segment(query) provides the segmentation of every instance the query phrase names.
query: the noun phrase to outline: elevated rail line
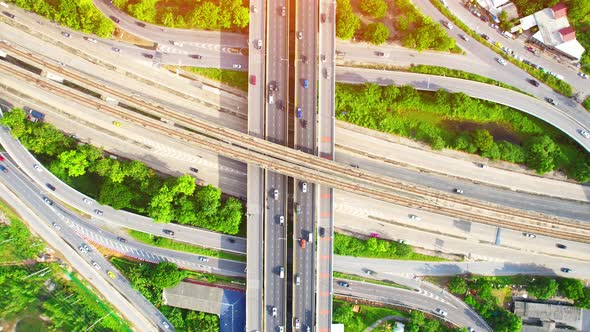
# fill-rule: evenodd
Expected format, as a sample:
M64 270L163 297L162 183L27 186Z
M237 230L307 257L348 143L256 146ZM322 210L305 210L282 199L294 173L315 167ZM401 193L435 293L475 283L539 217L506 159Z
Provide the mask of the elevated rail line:
M147 111L152 117L122 109L73 91L59 84L31 73L4 63L0 63L0 70L16 78L33 83L39 87L67 97L80 103L141 126L182 140L228 157L297 178L304 178L312 182L351 192L403 206L420 209L484 224L539 234L581 242L590 243L590 225L582 222L561 219L540 214L503 207L492 204L427 190L308 154L296 151L238 132L207 123L193 117L180 114L133 98L104 86L96 86L93 82L78 76L76 80L81 80L83 84L100 89L113 96L137 105ZM49 63L47 67L69 77L76 75L64 69L58 71L55 65ZM175 127L154 118L164 118L177 122Z

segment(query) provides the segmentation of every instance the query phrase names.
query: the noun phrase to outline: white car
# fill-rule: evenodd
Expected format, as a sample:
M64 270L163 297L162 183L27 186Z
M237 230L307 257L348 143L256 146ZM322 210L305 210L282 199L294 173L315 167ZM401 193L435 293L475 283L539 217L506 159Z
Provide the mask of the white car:
M508 65L507 64L507 63L504 59L500 58L498 58L496 59L498 63L504 66Z
M302 31L299 31L297 37L298 35L298 39L301 40L303 37Z
M92 201L91 200L87 198L83 198L83 202L87 204L92 204Z
M61 231L61 226L58 224L54 222L53 221L52 225L55 229L59 231L60 229Z
M278 311L276 307L272 307L272 316L275 317L277 316L277 313Z
M589 76L586 74L582 72L578 72L580 73L578 74L581 78L585 79L589 79Z
M283 215L279 216L279 223L282 227L284 224L285 219Z
M233 68L235 69L239 69L243 67L239 64L233 64Z
M273 192L273 198L276 200L278 200L279 196L279 191L276 189L274 189Z
M468 35L462 34L460 36L464 41L468 42L469 40L470 39L466 36Z
M97 40L93 38L89 37L85 37L87 41L94 43L97 43Z
M101 266L97 263L98 262L92 261L92 265L98 270L101 270Z
M200 256L199 259L199 261L206 262L207 262L210 260L206 257Z
M436 313L444 317L445 317L449 314L447 312L439 308L437 308L436 311Z
M536 238L536 235L531 233L524 233L524 236L528 238Z
M412 220L416 221L420 221L422 219L418 216L413 214L410 214L409 217Z
M116 47L114 47L113 46L112 51L119 53L120 51L120 49Z
M36 171L41 172L43 171L41 167L37 164L34 164L33 166Z
M583 137L588 138L590 138L590 133L589 133L586 131L585 130L581 130L580 133Z

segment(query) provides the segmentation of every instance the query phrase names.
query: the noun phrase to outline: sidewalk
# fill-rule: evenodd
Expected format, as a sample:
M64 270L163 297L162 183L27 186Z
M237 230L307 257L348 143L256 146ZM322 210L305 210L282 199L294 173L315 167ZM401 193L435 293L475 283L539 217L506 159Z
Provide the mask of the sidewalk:
M559 174L553 174L549 177L540 177L518 165L500 161L490 162L483 158L453 150L433 151L426 145L412 140L379 132L354 125L341 121L337 121L336 132L339 141L347 141L347 147L337 144L337 148L380 159L385 162L412 167L422 171L441 174L446 174L453 177L475 181L512 190L553 197L586 202L590 200L590 187L572 182L564 181L565 177ZM490 167L484 170L477 165L483 162Z

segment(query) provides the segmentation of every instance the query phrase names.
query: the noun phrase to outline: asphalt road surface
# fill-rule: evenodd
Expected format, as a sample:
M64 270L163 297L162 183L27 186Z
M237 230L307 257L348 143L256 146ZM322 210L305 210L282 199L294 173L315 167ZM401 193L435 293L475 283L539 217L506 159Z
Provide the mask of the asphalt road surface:
M178 241L197 244L215 249L220 249L231 252L244 252L246 247L245 239L175 224L156 224L152 219L135 214L120 210L116 210L108 206L102 206L92 198L88 197L68 186L48 171L17 141L16 141L4 127L0 132L0 142L19 165L23 171L41 186L47 188L47 184L54 186L57 190L49 191L51 196L57 196L61 200L74 207L92 216L92 218L99 219L118 225L163 237L167 237ZM165 229L174 231L174 235L170 236L162 231ZM102 211L101 215L97 215L97 211ZM38 165L38 169L34 169L34 165Z
M360 84L370 82L386 85L394 84L399 85L409 84L418 89L435 91L441 88L453 92L462 92L473 97L509 106L539 118L555 126L581 145L585 150L590 151L590 139L583 137L580 133L582 129L590 132L590 126L580 123L578 119L560 111L561 109L541 100L508 89L477 82L430 75L426 75L402 72L397 72L355 68L337 68L337 81L342 82Z
M380 285L365 282L355 281L338 278L334 280L334 291L335 295L366 299L378 302L406 307L422 311L439 319L445 320L459 327L471 327L478 331L492 331L479 315L471 309L457 301L450 302L431 292L423 290L411 290ZM443 310L449 314L445 317L437 313L437 309ZM348 287L343 286L343 282L348 285Z

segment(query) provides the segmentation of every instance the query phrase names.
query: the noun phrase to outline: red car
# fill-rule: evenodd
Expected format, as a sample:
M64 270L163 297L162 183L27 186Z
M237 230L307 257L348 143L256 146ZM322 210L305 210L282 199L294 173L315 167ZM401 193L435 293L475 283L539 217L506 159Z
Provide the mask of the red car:
M256 85L256 77L255 75L251 75L250 81L252 85Z
M4 161L6 159L4 157L0 155L0 161Z
M370 237L373 238L378 238L380 237L378 233L370 233Z

